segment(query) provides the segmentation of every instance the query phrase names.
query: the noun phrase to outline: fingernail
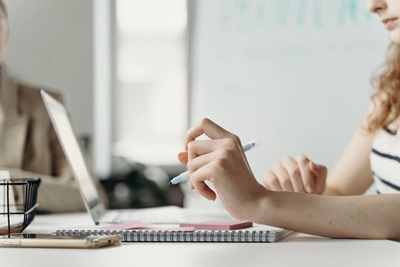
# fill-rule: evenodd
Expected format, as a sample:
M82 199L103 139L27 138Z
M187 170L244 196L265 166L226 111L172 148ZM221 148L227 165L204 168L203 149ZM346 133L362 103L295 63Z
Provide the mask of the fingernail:
M307 193L312 193L313 191L312 187L310 186L312 185L307 185L306 187Z

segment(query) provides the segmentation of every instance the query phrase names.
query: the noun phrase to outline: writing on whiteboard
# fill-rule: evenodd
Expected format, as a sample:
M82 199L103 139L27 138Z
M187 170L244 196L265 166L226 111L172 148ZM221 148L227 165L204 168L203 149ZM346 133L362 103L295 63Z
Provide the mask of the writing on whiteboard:
M347 27L351 26L358 27L366 27L372 23L374 18L372 14L368 12L365 0L282 0L276 1L254 0L219 0L220 22L220 29L226 31L254 31L271 28L284 28L288 27L321 29Z

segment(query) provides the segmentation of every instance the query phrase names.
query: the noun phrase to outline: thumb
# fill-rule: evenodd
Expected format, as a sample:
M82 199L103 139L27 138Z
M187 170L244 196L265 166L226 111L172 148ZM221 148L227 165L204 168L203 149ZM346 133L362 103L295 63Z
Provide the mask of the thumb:
M314 174L315 178L315 189L317 193L318 194L322 194L325 189L327 173L328 170L327 169L324 165L320 165L314 162L310 161L309 164L310 171Z
M177 157L180 162L185 165L187 164L188 160L188 152L186 151L182 151L184 152L180 152Z

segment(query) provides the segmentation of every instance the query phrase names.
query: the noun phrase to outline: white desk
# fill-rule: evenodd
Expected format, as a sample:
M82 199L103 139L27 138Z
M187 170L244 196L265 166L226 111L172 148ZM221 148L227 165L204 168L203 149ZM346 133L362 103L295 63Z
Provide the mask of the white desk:
M337 240L299 234L278 243L257 244L227 243L125 243L121 246L101 249L38 249L16 248L0 248L0 266L15 267L39 267L55 266L59 267L70 266L76 267L81 266L132 266L189 267L204 266L208 267L217 266L308 266L333 266L337 267L348 266L380 266L400 266L400 243L382 240ZM50 232L55 229L68 228L75 226L93 226L91 219L85 212L81 214L41 215L36 216L34 222L28 227L26 232Z

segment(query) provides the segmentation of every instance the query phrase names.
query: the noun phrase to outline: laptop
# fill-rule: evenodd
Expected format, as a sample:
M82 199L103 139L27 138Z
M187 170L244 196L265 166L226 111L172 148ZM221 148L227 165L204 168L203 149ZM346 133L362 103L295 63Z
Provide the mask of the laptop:
M153 208L137 209L107 210L101 198L94 179L95 179L82 152L74 130L70 121L66 107L43 90L41 90L42 98L55 130L74 177L87 210L96 224L103 223L115 223L133 220L137 220L154 223L167 223L172 224L184 222L212 220L229 220L233 219L226 213L218 211L204 211L202 215L197 211L187 209L175 206L157 207Z

